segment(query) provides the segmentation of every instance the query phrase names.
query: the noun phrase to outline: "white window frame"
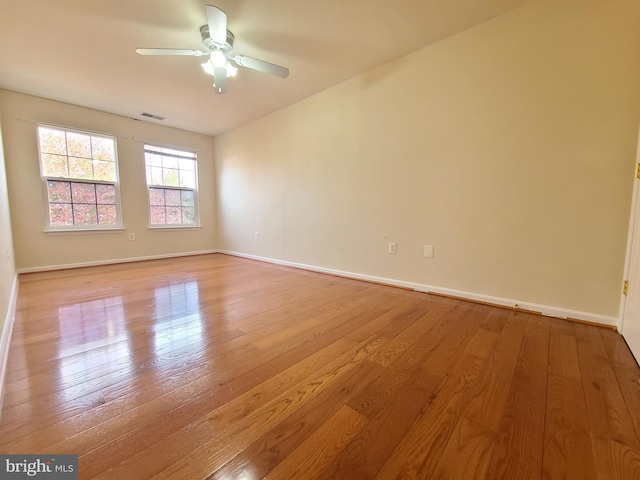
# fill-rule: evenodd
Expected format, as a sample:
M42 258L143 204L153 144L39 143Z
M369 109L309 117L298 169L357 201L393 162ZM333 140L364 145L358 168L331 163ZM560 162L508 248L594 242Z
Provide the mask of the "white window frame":
M41 178L44 197L45 211L45 232L49 233L98 232L107 232L120 231L124 230L122 219L122 210L121 206L117 142L115 137L107 134L48 124L37 124L36 134L37 140L39 168ZM115 179L111 181L78 178L70 176L58 177L45 175L43 161L43 155L42 148L40 144L40 128L55 130L66 133L85 135L107 139L113 142ZM48 185L49 182L77 183L95 185L113 185L115 190L116 224L111 225L91 224L55 225L51 225L51 216ZM69 157L74 157L67 152L67 163ZM92 156L90 160L95 160ZM72 201L71 206L75 205Z
M161 229L187 229L200 228L198 184L198 166L197 153L186 148L165 146L157 144L144 143L145 175L147 190L148 228L156 230ZM151 189L172 190L182 192L193 192L194 223L152 223ZM148 172L152 166L150 163L150 155L156 155L165 158L174 158L193 161L193 187L183 186L169 185L165 183L152 183L152 175ZM179 208L186 208L182 204ZM166 169L163 165L162 170ZM163 207L167 208L166 203Z

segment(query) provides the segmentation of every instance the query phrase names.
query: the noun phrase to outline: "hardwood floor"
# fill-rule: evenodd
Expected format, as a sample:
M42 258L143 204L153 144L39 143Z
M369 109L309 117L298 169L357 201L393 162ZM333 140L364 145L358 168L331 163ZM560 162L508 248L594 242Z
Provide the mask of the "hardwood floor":
M369 479L640 479L640 370L620 336L611 330L221 255L210 255L21 275L16 323L11 345L0 428L0 453L78 453L80 479Z

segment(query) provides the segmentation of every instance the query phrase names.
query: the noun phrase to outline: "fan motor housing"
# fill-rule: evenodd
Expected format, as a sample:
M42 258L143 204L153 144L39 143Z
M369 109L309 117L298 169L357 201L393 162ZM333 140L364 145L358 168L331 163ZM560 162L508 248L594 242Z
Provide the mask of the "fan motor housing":
M234 41L234 37L233 33L228 30L226 32L226 43L222 45L216 43L211 39L209 29L209 25L205 23L200 29L201 36L203 43L208 50L208 51L217 50L221 50L225 55L229 53L233 48Z

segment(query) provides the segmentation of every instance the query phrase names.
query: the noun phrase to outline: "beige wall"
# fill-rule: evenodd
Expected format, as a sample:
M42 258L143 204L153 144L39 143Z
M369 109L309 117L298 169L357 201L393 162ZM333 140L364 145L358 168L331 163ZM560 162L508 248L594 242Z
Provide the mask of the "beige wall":
M18 269L32 269L153 256L158 256L213 250L216 236L213 149L213 137L206 136L48 100L0 90L0 111L2 119L5 154L14 239L16 247L16 265ZM37 122L41 122L114 135L117 141L121 197L124 232L53 235L44 233L46 218L46 206L43 187L40 179L36 135ZM144 141L176 146L198 151L199 197L201 228L196 230L164 231L149 231L143 150ZM128 241L128 233L135 233L136 241Z
M5 321L8 320L12 290L16 273L14 261L14 254L12 238L12 229L11 225L7 189L6 174L4 160L4 152L2 142L2 127L0 122L0 339L1 340ZM0 341L0 348L3 343ZM0 377L2 377L2 372L0 372ZM0 357L2 353L0 350Z
M555 307L609 317L618 315L640 109L640 18L636 0L539 0L342 84L216 139L219 247L231 251ZM435 245L435 258L423 259L423 244ZM388 241L398 242L398 255L386 254Z

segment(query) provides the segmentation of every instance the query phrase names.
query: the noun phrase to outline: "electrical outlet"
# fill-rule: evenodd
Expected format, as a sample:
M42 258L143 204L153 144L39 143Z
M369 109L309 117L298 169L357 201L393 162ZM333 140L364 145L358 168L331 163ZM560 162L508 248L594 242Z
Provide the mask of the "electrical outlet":
M390 242L388 245L388 253L391 254L396 254L397 252L397 244L394 242Z
M434 246L432 245L424 245L424 257L427 258L433 258L434 254Z
M255 232L255 240L259 240L260 236L260 233L259 232Z
M128 238L130 241L134 241L135 239L135 235L134 233L130 233L128 234Z

